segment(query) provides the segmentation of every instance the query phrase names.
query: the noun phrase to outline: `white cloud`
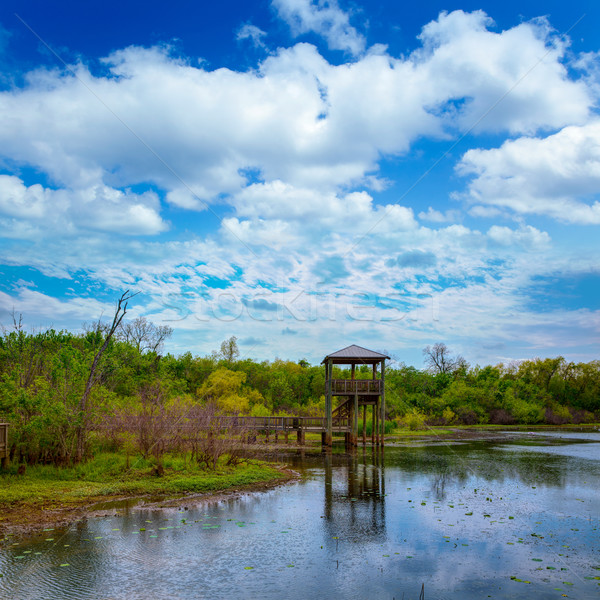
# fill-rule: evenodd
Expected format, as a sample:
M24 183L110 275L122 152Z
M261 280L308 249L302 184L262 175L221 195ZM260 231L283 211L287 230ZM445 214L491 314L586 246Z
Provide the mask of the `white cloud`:
M588 88L591 90L597 100L600 99L600 51L592 52L583 53L576 58L573 63L573 67L580 70Z
M296 36L312 32L322 36L327 41L329 48L348 52L355 56L364 51L366 40L350 23L350 15L339 7L337 0L272 0L272 4L280 18L290 26L292 34Z
M266 32L262 30L258 27L249 23L246 23L240 27L236 35L236 39L239 41L248 39L255 47L266 48L262 38L266 36Z
M475 205L470 208L468 212L471 216L475 217L488 218L494 218L503 215L503 211L502 211L495 207L491 206L487 206ZM455 194L455 197L460 197L459 195Z
M451 13L441 13L439 17L425 26L420 37L424 47L410 57L419 68L425 90L425 104L442 116L446 116L462 129L499 131L505 129L513 133L532 133L541 128L555 128L570 124L581 124L587 119L592 101L591 95L585 84L569 80L568 72L562 61L566 48L565 39L554 35L547 21L543 19L527 22L499 33L488 30L494 23L482 10L468 13L459 10Z
M81 269L103 289L140 288L148 311L172 322L197 352L209 351L225 337L223 322L240 309L228 332L263 340L266 326L246 313L256 300L288 306L272 331L297 330L292 312L304 318L289 352L271 337L261 350L265 358L302 352L311 357L317 340L370 337L375 345L425 344L445 336L518 338L529 323L539 335L550 322L528 311L525 295L532 276L593 258L556 247L556 237L523 223L513 228L486 223L485 231L475 231L460 213L435 204L415 217L412 207L396 205L390 189L380 205L373 197L387 185L378 170L381 160L408 153L417 139L450 139L476 122L507 90L515 89L476 126L476 131L524 133L563 127L559 143L543 152L551 137L514 140L493 151L475 150L464 155L460 172L471 177L469 215L556 214L561 206L580 222L595 216L588 197L596 193L597 133L585 123L594 99L588 80L569 80L564 45L541 20L496 33L485 14L457 12L441 16L423 29L421 50L398 59L379 46L363 54L360 43L351 62L331 65L312 45L301 43L270 55L253 70L207 69L171 56L166 48L125 48L104 61L109 75L99 77L80 64L76 69L87 88L65 71L32 72L25 87L0 91L0 142L1 165L29 165L47 175L48 186L25 185L18 177L0 177L0 219L3 264L32 266L49 276L71 277ZM202 211L209 202L219 201L226 217L220 229L178 241L132 239L113 234L153 234L166 230L157 194L179 208ZM44 307L44 298L18 293L11 298L45 319L54 309L67 316L68 306ZM338 4L278 3L316 11L315 23ZM348 305L361 314L370 310L375 316L373 327L348 316ZM263 32L241 28L239 37L260 42ZM398 302L393 307L376 304L374 294ZM400 322L384 322L381 318L402 309ZM561 313L562 322L581 328L576 317ZM546 185L545 202L528 203ZM404 166L388 161L385 177ZM159 192L133 193L150 183ZM351 290L366 294L366 310ZM322 318L309 320L316 304ZM72 314L88 313L95 307L82 307ZM336 43L354 48L342 35Z
M375 226L379 233L392 230L401 231L418 227L413 215L412 209L398 205L374 206L372 197L367 192L353 192L343 195L337 193L303 188L298 188L277 180L269 183L251 185L236 195L232 201L239 216L254 219L282 220L302 226L304 230L322 236L323 230L340 234L365 232Z
M457 221L460 217L459 211L455 210L449 210L442 212L435 209L429 206L427 212L421 211L418 216L422 220L429 221L435 223L439 223L452 222Z
M380 49L348 64L331 65L311 45L297 44L265 59L255 71L239 72L223 68L210 71L170 56L167 49L130 47L114 53L104 61L110 76L93 76L83 64L75 67L79 80L67 72L37 70L29 74L27 87L0 92L0 112L11 117L0 121L0 158L36 167L48 174L54 184L71 189L85 189L98 184L120 189L150 182L164 191L168 200L184 208L199 210L216 197L235 194L247 185L246 170L257 171L266 182L279 180L297 187L326 190L359 185L382 187L376 175L381 157L406 153L417 138L449 136L449 131L470 125L521 77L550 46L550 52L476 128L480 130L530 131L580 122L585 119L592 101L584 82L570 81L563 63L564 46L555 41L544 22L526 23L498 34L487 29L489 20L480 12L470 14L459 11L443 15L424 28L421 38L425 47L406 58L394 58Z
M550 236L545 232L543 232L531 226L524 226L516 230L503 226L495 226L490 228L487 234L494 242L506 246L513 246L517 244L525 247L538 248L547 246L550 242Z
M532 214L545 215L565 223L588 224L600 224L600 203L597 198L600 194L600 121L595 120L584 126L570 126L546 138L522 138L507 141L499 148L488 150L476 149L467 151L458 166L459 173L465 176L473 175L473 179L469 182L467 198L470 202L507 209L523 215Z
M235 218L225 218L222 222L223 233L233 235L236 240L241 242L245 245L264 245L279 251L284 247L297 244L300 239L299 235L289 223L283 220L270 220L256 219L252 221Z
M45 188L38 184L27 187L22 180L14 176L0 175L0 214L12 220L2 219L0 225L4 224L7 229L12 230L10 237L22 237L29 238L40 235L71 235L84 230L114 232L127 235L151 235L167 230L167 225L159 215L159 200L153 192L135 194L115 189L99 184L90 187L74 190Z
M51 296L22 286L13 297L0 290L0 326L9 327L11 313L14 307L15 313L21 313L30 323L32 319L42 319L51 326L57 326L57 324L64 324L67 319L70 323L77 321L75 327L79 327L83 321L88 321L100 318L104 314L110 314L114 307L106 305L93 298L77 298L65 300L60 300Z

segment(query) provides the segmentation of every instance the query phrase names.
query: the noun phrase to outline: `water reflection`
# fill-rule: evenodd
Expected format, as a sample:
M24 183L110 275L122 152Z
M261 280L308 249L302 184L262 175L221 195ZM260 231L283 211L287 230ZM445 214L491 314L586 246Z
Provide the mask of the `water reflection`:
M335 532L350 526L359 535L384 536L386 527L385 510L385 469L382 448L371 448L345 457L344 464L334 469L332 452L327 452L324 456L324 514L329 532L334 536Z
M68 528L45 532L26 540L7 539L0 546L0 597L14 600L177 598L320 598L367 599L418 598L424 583L426 598L478 600L489 595L496 598L555 598L564 593L580 598L597 598L600 569L597 551L600 536L600 483L598 443L549 445L542 439L532 447L526 438L506 443L473 442L454 445L424 445L359 449L357 453L300 451L272 453L267 458L291 465L305 476L302 481L266 492L228 498L220 502L168 510L122 505L118 515L81 521Z

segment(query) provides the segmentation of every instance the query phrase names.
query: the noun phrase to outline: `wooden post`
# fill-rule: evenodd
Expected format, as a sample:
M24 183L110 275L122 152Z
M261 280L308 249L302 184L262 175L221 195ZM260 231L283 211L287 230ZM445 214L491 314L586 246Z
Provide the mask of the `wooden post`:
M304 445L305 441L305 433L303 428L301 427L299 428L297 432L297 441L300 446Z
M356 446L358 442L358 416L359 411L358 402L358 392L355 387L354 401L353 405L352 418L353 416L352 423L352 438L351 442L353 446Z
M383 447L385 443L385 358L381 362L381 416L382 426L381 441L380 443Z
M376 421L376 444L379 445L381 437L380 434L380 405L379 398L377 395L376 402L376 415L375 413Z
M326 361L326 409L327 427L326 431L325 444L330 447L332 446L332 381L331 383L332 375L332 361L330 359Z
M376 444L376 412L377 402L376 400L372 407L372 425L371 442L373 446Z
M366 437L367 411L367 406L366 403L363 407L363 427L362 438L363 446L366 446Z

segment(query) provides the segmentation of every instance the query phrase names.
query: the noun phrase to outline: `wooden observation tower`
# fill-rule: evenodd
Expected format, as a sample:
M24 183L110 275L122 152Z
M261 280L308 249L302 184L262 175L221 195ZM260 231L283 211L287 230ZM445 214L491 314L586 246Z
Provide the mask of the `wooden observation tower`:
M350 430L345 433L347 445L354 446L358 445L358 424L361 411L363 420L362 437L363 444L366 444L366 424L368 407L372 407L372 429L371 438L374 445L384 446L385 403L385 361L389 356L354 345L352 345L326 356L321 363L325 365L326 407L326 429L323 434L325 446L332 446L332 435L337 421L350 420ZM333 365L351 365L351 379L333 379ZM356 379L356 365L372 365L372 379ZM340 398L337 408L333 409L333 397Z

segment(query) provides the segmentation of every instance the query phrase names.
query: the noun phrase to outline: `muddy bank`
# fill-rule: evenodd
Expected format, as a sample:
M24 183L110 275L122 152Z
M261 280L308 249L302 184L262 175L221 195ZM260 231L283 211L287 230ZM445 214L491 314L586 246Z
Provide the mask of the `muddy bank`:
M281 473L281 477L269 480L202 493L151 495L101 495L82 498L80 502L54 503L49 506L23 503L3 508L0 517L0 537L28 535L50 527L55 528L63 527L87 518L117 515L125 510L155 508L177 508L205 503L210 503L245 494L270 490L300 478L300 474L288 468L271 465Z

